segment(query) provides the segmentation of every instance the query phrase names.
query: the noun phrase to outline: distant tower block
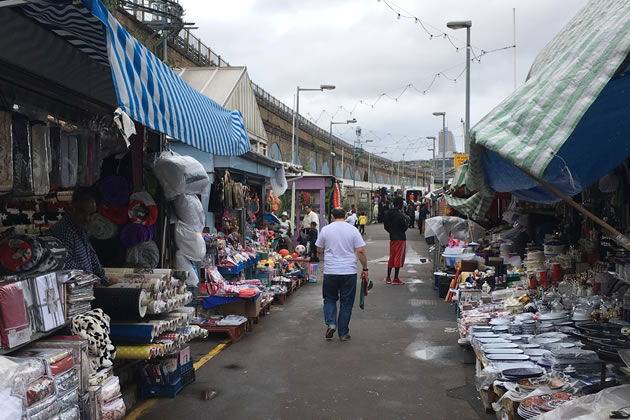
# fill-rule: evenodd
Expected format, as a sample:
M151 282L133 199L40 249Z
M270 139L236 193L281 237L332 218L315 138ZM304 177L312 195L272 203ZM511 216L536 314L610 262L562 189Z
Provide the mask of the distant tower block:
M446 141L446 153L456 153L457 151L456 152L455 140L452 132L447 129L446 134L447 132ZM438 146L438 150L440 155L437 157L441 157L443 146L443 131L439 132Z

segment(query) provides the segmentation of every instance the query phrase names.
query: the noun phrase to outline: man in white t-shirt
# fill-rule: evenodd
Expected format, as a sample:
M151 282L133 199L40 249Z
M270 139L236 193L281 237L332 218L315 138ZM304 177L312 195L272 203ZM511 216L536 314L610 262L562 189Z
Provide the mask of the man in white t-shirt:
M351 225L356 227L358 224L358 219L356 214L356 210L352 210L349 215L345 220L345 222Z
M319 254L324 254L323 305L324 316L327 327L325 338L329 340L333 338L335 331L338 330L339 340L345 341L350 339L349 324L356 293L357 279L357 256L364 271L368 272L365 244L361 235L355 227L345 222L345 211L341 208L334 208L332 212L332 222L322 229L316 242ZM337 318L337 300L339 300L339 314Z

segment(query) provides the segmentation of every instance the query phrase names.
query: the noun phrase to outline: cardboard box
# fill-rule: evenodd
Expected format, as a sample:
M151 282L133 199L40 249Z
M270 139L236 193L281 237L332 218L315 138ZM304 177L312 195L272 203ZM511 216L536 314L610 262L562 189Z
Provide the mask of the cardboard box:
M241 315L249 318L253 318L257 316L260 312L261 308L261 301L262 297L258 296L254 302L254 298L250 299L242 299L238 301L220 305L222 311L224 315Z
M31 338L31 331L25 303L25 296L22 282L15 282L0 284L0 347L5 348L12 348L28 342Z

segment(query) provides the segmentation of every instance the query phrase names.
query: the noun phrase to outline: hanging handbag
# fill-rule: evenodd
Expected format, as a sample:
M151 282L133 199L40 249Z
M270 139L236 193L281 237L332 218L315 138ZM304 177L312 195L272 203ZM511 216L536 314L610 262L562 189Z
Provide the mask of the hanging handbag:
M229 171L226 170L224 176L224 197L225 207L229 209L233 209L233 182L230 175Z

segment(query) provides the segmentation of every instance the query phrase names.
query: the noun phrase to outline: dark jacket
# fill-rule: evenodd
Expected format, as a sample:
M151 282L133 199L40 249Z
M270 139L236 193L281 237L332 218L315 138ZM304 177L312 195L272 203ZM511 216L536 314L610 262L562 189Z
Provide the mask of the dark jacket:
M409 220L407 216L400 210L395 208L388 211L384 219L384 229L388 232L390 236L390 240L406 240L406 235L405 233L407 229L409 224Z

